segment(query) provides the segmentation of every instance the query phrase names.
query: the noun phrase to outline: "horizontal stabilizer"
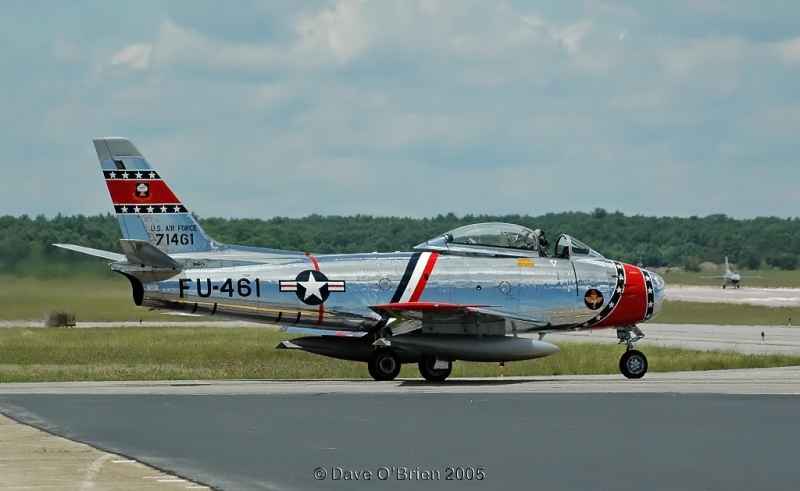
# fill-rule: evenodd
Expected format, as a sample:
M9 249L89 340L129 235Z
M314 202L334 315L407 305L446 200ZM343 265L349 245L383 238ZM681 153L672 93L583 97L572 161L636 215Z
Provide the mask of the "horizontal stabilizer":
M182 269L182 265L170 257L170 256L147 241L132 239L121 239L120 241L124 252L129 262L164 269Z
M126 257L121 254L82 246L70 244L53 244L54 246L65 249L71 250L85 254L103 258L116 262L122 260Z

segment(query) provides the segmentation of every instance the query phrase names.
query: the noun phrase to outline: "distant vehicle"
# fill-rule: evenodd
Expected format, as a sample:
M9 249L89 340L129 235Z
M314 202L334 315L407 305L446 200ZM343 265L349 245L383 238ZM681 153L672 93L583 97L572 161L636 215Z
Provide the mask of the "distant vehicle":
M740 282L743 278L738 271L731 271L728 260L727 255L725 258L725 273L721 276L715 276L705 277L703 278L716 279L720 279L724 281L722 287L724 290L727 286L731 286L736 289L740 289Z
M559 347L541 340L548 332L608 328L616 328L619 342L627 347L619 362L621 372L628 378L641 378L648 369L646 356L631 346L645 335L636 325L655 317L662 308L664 280L658 275L638 267L608 259L569 235L558 236L553 256L547 254L548 242L543 232L508 223L480 223L458 228L415 246L416 252L316 255L311 253L221 244L206 235L199 223L129 140L120 137L93 140L121 230L123 254L67 244L57 246L108 259L111 269L129 278L136 305L181 312L235 318L281 326L287 331L313 335L282 342L275 348L296 349L335 358L364 362L375 380L394 380L403 363L417 363L421 376L430 381L443 381L450 375L454 360L503 362L543 357L557 352ZM223 175L223 166L214 170Z

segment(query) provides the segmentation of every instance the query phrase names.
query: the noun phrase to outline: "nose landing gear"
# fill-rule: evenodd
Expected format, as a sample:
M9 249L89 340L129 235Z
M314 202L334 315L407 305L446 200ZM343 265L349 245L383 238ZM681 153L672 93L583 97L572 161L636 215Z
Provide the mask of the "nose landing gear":
M619 363L620 371L626 378L633 379L638 379L643 377L646 373L648 369L648 364L647 359L643 353L637 350L633 349L633 343L643 338L644 334L637 326L633 325L625 328L617 329L617 334L620 344L625 343L627 347L626 351L621 357ZM630 334L633 333L635 337Z

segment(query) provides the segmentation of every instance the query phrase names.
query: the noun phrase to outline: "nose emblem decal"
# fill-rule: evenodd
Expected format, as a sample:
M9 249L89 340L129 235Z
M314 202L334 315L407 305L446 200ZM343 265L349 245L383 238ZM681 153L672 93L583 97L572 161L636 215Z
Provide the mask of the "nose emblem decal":
M592 288L587 291L584 297L584 302L587 307L591 310L597 310L603 305L604 299L602 293L598 289Z

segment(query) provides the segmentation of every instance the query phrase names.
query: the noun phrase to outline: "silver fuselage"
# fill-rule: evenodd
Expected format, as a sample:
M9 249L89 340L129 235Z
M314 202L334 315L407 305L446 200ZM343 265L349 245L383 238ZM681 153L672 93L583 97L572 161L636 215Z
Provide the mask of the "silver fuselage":
M634 288L631 273L620 275L621 268L641 272L639 268L606 259L582 259L576 260L549 258L479 257L416 252L412 253L382 253L351 255L298 255L278 257L255 264L241 266L185 269L173 277L152 282L134 268L117 265L117 270L144 280L141 305L208 315L231 317L266 323L351 331L368 331L386 321L371 306L407 301L485 306L498 311L521 314L529 318L547 319L546 323L520 320L486 327L491 334L504 334L513 331L551 330L603 327L599 315L616 307L608 305L620 288ZM663 298L662 280L657 275L648 272L655 284L650 293L650 307L632 309L630 323L642 322L659 312ZM295 283L311 269L325 276L315 282L315 292L302 291ZM587 303L587 291L597 291L605 300L604 306ZM428 260L429 272L419 263L414 271L410 265ZM442 321L437 319L439 333Z

